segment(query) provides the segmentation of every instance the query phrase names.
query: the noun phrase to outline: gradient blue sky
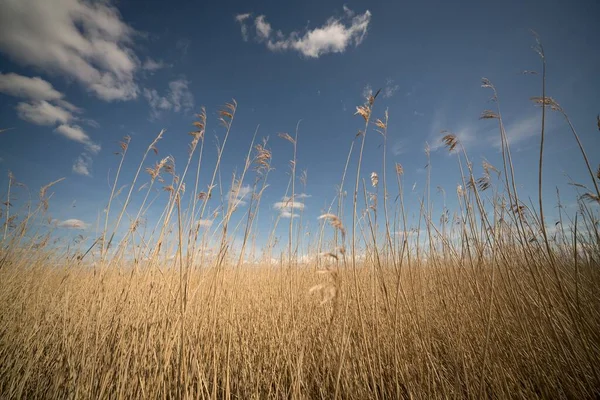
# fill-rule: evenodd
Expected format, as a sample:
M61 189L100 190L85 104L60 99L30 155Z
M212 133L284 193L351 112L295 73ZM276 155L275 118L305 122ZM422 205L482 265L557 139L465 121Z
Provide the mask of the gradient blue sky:
M277 137L279 132L293 133L300 119L297 168L308 173L305 219L315 226L317 217L334 197L352 140L364 121L353 114L369 89L383 88L374 108L374 117L381 118L385 109L389 110L388 144L390 173L396 161L404 166L407 190L420 194L408 199L410 209L418 213L417 204L425 184L425 142L432 148L432 188L441 185L451 198L461 180L455 159L440 146L442 128L458 134L480 174L483 157L499 167L497 123L477 119L484 109L493 108L490 91L479 87L482 76L495 83L514 154L522 196L536 196L540 108L533 106L528 98L541 95L540 75L522 75L523 70L541 71L541 61L531 47L535 42L528 29L536 29L543 41L548 62L547 91L569 114L591 156L593 165L597 167L600 138L595 119L600 109L600 55L598 51L600 3L596 1L404 1L386 2L282 1L248 2L157 1L5 0L0 3L0 128L15 128L0 134L0 186L6 189L9 170L35 194L40 186L64 176L68 179L54 187L50 213L59 221L74 219L93 225L109 198L108 176L115 172L119 139L130 134L132 141L122 183L134 174L140 155L163 127L167 131L159 146L159 156L151 155L147 166L171 153L183 167L194 113L206 105L208 117L204 166L210 167L215 156L215 135L222 138L224 132L217 122L217 110L233 97L240 104L223 162L223 190L227 192L232 171L241 170L250 141L258 125L258 139L269 135L275 169L271 174L260 214L266 231L277 210L272 207L285 193L291 144ZM586 171L568 127L558 115L549 115L545 191L550 217L555 217L555 186L562 188L566 202L573 199L565 175L586 183ZM371 132L368 137L363 170L366 181L373 170L381 174L381 137ZM206 186L212 169L207 167L200 181Z

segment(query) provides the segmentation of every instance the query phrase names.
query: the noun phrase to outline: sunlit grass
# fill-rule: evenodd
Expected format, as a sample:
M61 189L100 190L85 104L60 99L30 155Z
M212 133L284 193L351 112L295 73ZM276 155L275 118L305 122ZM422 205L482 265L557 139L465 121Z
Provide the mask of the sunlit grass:
M303 138L300 133L279 135L291 145L289 186L277 208L282 212L267 232L261 231L257 220L263 194L268 185L272 154L267 140L252 139L242 170L231 177L229 193L215 193L222 184L221 160L234 129L237 102L227 103L218 113L222 130L213 167L203 163L206 112L202 109L191 133L188 157L177 169L172 156L149 161L160 145L163 131L148 145L131 183L119 181L131 139L125 137L118 150L120 161L113 177L104 217L96 223L100 235L67 248L53 244L55 224L48 214L52 190L58 190L61 178L40 189L39 200L17 208L10 201L23 188L11 173L1 217L0 268L0 398L259 398L325 398L358 399L419 398L597 398L600 394L600 244L598 207L600 172L593 173L587 154L565 111L552 98L535 97L533 102L567 117L593 184L578 183L577 210L572 216L559 209L560 221L551 232L539 206L538 210L520 198L495 86L485 78L482 87L493 92L496 109L483 111L482 118L498 121L503 164L496 167L485 161L479 176L458 137L446 131L441 139L455 157L460 173L456 195L456 209L433 216L429 166L416 225L409 224L404 201L404 168L398 163L390 170L386 160L388 112L376 119L377 93L356 109L362 130L349 140L349 155L330 208L316 220L319 224L305 245L301 191L307 184L306 174L298 173L296 154ZM363 171L364 144L373 134L383 138L381 171ZM149 227L146 219L150 207L162 207ZM285 238L275 235L279 223L287 224ZM266 238L264 247L256 248L256 235ZM344 191L352 207L348 215ZM543 171L543 146L538 164ZM539 173L539 194L544 181ZM201 169L210 179L200 179Z

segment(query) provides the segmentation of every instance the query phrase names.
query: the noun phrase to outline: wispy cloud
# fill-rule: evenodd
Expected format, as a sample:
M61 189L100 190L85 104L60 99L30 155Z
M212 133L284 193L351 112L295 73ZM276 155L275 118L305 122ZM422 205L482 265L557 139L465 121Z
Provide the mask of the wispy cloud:
M433 116L431 120L430 127L430 132L427 138L428 144L429 142L430 150L434 152L443 147L442 139L443 135L441 134L442 130L448 129L446 117L444 110L441 108L439 108L434 111Z
M305 204L301 202L295 201L293 202L290 200L291 201L277 202L273 204L273 208L279 210L291 210L293 209L304 210L305 206Z
M254 18L255 38L258 42L264 43L270 51L282 51L291 50L296 51L306 57L315 58L331 53L342 53L351 45L357 46L362 43L367 33L371 17L369 10L357 15L350 9L344 6L344 15L340 17L330 17L325 24L312 30L308 29L301 33L294 31L286 35L280 30L274 31L264 15L260 15ZM235 18L240 25L243 40L248 41L250 29L246 23L250 20L251 14L239 14Z
M201 219L197 221L197 225L200 227L206 228L210 228L213 224L214 221L210 219Z
M58 125L55 132L68 139L84 144L87 150L94 154L100 152L101 146L93 142L89 136L80 126L71 124L77 119L71 113L63 108L52 104L44 100L29 103L19 102L16 108L19 117L24 120L37 125L47 126Z
M382 91L382 94L384 98L391 98L399 89L399 85L395 84L393 79L389 78L386 81L386 82L385 86Z
M507 125L505 130L508 143L512 146L522 143L535 136L540 134L541 120L540 115L531 115L519 119ZM501 149L501 139L499 133L490 138L493 147L497 149Z
M398 156L405 153L406 151L406 146L404 146L403 142L399 140L397 141L395 141L391 147L391 151L394 156Z
M159 60L157 61L153 59L148 57L142 65L142 69L151 72L151 73L161 69L169 67L169 65L164 62L165 61Z
M38 125L51 126L51 125L68 123L73 117L71 113L61 107L52 104L44 100L39 101L35 101L31 103L19 102L16 108L19 118L31 123Z
M70 140L84 144L87 150L94 154L100 151L100 146L92 141L88 134L79 126L72 123L76 121L81 121L94 126L98 126L95 121L73 115L73 113L82 113L81 109L66 101L63 94L55 89L50 83L39 77L32 78L11 73L5 74L0 74L0 92L16 97L27 99L30 102L20 102L16 105L17 114L21 119L34 124L44 126L59 125L54 131Z
M366 99L373 95L373 90L371 85L370 84L366 84L362 91L362 97Z
M86 153L82 153L75 161L72 167L72 172L76 174L90 177L91 175L92 158Z
M189 110L193 108L194 103L194 99L192 94L188 87L190 82L184 79L178 79L169 83L169 98L173 107L173 109L176 113L182 110Z
M291 212L289 211L284 211L282 210L279 215L280 215L281 218L296 218L300 215Z
M77 219L68 219L63 221L55 220L54 222L56 226L60 228L75 229L84 230L86 229L90 226L81 220Z
M312 197L312 195L305 193L297 193L294 195L294 199L304 199ZM291 198L291 196L284 196L283 198L282 196L282 201L286 202L290 200Z
M467 149L477 144L477 128L476 121L471 122L457 123L450 124L446 117L445 110L441 108L434 111L429 135L427 141L431 152L437 151L445 147L445 146L442 140L447 132L456 136L460 144Z
M92 2L76 0L53 1L39 0L20 1L11 0L4 3L0 15L0 51L7 55L15 62L25 66L30 66L51 74L58 74L77 81L99 98L105 100L125 100L137 98L138 88L134 80L134 75L140 64L132 49L132 41L135 31L122 21L120 14L110 1Z
M471 124L467 124L460 127L457 131L453 132L463 147L468 148L476 145L477 141L477 137L476 126Z
M272 29L270 25L266 20L265 16L263 15L259 15L255 20L256 33L260 42L268 39L271 34L272 30Z
M381 95L385 98L389 98L393 97L395 93L399 90L399 85L395 84L393 79L387 78L385 85L381 89ZM363 89L362 94L363 98L369 98L374 92L371 84L366 84Z
M42 100L49 101L62 99L64 96L61 92L57 91L50 83L39 77L35 77L31 78L13 73L4 74L0 73L0 92L15 97L41 101Z
M279 216L282 218L295 218L299 216L299 215L295 213L296 210L301 211L305 209L305 204L299 200L304 199L311 197L312 196L304 193L294 195L294 200L289 196L284 196L281 202L276 202L273 204L273 208L279 211Z
M189 89L189 84L190 82L183 78L169 82L169 88L165 96L161 96L155 89L144 89L144 96L148 102L151 108L151 114L152 118L158 118L163 111L172 111L176 112L185 111L190 111L194 105L194 99L193 95Z
M251 17L251 13L247 13L243 14L239 14L235 16L235 20L241 25L241 31L242 37L244 41L248 41L249 37L248 32L248 28L245 22L247 19Z
M70 140L72 140L84 144L86 149L91 153L96 154L101 150L101 146L91 141L90 137L84 132L80 126L74 125L60 125L54 131Z
M228 202L232 204L233 207L244 206L247 204L246 198L252 192L252 188L248 185L239 187L235 186L230 189L228 197Z

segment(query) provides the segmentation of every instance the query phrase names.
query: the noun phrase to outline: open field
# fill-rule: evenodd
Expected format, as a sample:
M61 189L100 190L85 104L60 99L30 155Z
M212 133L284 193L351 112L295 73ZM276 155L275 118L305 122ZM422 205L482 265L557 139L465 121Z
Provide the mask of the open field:
M549 271L538 271L540 276L531 276L515 263L498 265L491 309L491 272L487 266L474 270L456 265L438 268L405 267L398 282L391 270L383 273L372 298L370 272L360 267L355 276L347 270L334 276L316 275L312 269L284 270L269 268L192 272L189 277L186 308L181 318L178 273L153 271L133 274L131 270L112 270L101 276L81 267L52 268L21 265L4 267L0 272L1 294L0 390L5 398L355 398L592 398L598 395L597 376L600 327L599 270L582 267L576 287L575 276L560 272L569 302L565 303ZM307 290L324 281L337 286L336 298L322 306Z
M218 201L214 187L222 187L219 169L238 107L234 100L219 111L222 131L214 167L202 164L207 116L200 112L190 137L189 157L177 166L171 157L150 161L163 133L148 145L131 183L118 180L122 164L128 161L129 137L120 142L118 168L112 172L112 188L105 211L97 223L98 237L64 246L51 242L57 224L47 215L52 191L59 190L60 180L41 188L38 199L21 207L11 206L11 196L22 189L14 177L9 177L0 243L0 397L7 399L65 398L165 399L169 398L304 399L566 398L571 399L600 398L600 243L598 215L600 171L594 172L582 145L579 149L591 181L577 185L577 210L552 226L544 218L542 198L543 146L540 152L539 199L521 199L500 110L485 110L480 118L497 120L503 164L495 167L485 161L478 176L458 137L447 132L442 140L461 170L454 208L433 216L428 169L416 227L407 221L402 164L386 165L386 140L382 147L383 166L378 174L362 170L363 144L375 133L386 139L388 114L373 116L377 93L356 109L361 131L352 140L338 194L308 241L295 212L301 213L299 189L307 180L296 168L297 133L279 135L293 147L288 190L279 208L288 212L288 219L277 219L288 235L261 231L256 220L262 195L267 186L271 157L267 141L252 141L243 169L231 178L231 191ZM565 113L555 101L544 96L532 99L545 112ZM497 98L493 84L484 78L482 86ZM163 208L147 223L150 206ZM255 248L255 236L264 235L264 248ZM198 183L201 169L209 179ZM573 138L581 146L577 133L571 125ZM239 194L249 181L250 193ZM158 186L163 197L153 196Z

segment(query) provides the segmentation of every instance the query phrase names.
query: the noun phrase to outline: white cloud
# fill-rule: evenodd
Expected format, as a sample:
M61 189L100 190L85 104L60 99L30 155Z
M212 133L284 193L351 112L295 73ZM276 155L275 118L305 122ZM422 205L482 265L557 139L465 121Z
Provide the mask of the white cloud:
M264 15L259 15L255 20L255 24L257 36L258 36L259 40L264 40L268 39L271 34L272 30L271 26L266 20Z
M463 147L468 148L473 145L477 142L476 130L475 126L469 124L461 127L457 132L453 132Z
M189 81L182 79L177 80L169 82L169 98L175 112L179 112L181 110L189 110L193 108L194 100L193 96L188 87Z
M69 122L73 117L70 112L58 106L53 105L45 100L38 101L35 101L31 103L19 102L16 108L18 115L23 120L39 125L53 125L57 123L61 123L63 124Z
M162 111L166 111L171 110L175 112L186 111L190 111L194 105L194 99L189 87L189 81L182 79L169 82L169 88L165 96L161 96L156 90L144 89L143 93L151 108L151 116L155 118L159 117Z
M83 111L82 109L74 105L63 99L59 99L54 101L57 105L68 110L73 113L82 113Z
M347 7L346 5L343 5L343 10L346 15L350 18L354 16L355 14L355 12Z
M71 229L79 229L84 230L88 228L88 224L78 219L66 219L68 220L60 221L55 221L57 227Z
M245 22L251 15L250 13L245 13L247 14L239 14L235 16L235 20L239 23L240 23L242 37L244 41L248 41L249 37L248 32L248 28Z
M94 128L100 128L100 124L96 121L92 119L83 118L79 118L79 120L88 125Z
M383 89L382 94L384 98L389 98L393 96L399 89L399 85L393 83L395 81L389 78L386 80L386 84Z
M406 145L405 147L402 141L397 141L392 145L391 150L391 151L394 156L398 156L405 153L406 151Z
M238 14L235 16L235 20L240 23L243 22L248 19L251 15L251 13L245 13L243 14Z
M442 141L443 135L441 134L442 130L449 129L447 125L446 113L443 108L436 108L433 113L433 117L431 120L430 128L430 132L428 136L427 141L430 145L430 149L433 153L444 146Z
M197 221L197 223L199 227L203 227L207 228L211 227L214 221L209 219L201 219Z
M51 74L58 74L77 81L102 100L126 100L136 98L139 91L133 77L140 63L131 48L134 30L122 21L120 13L108 0L92 2L81 0L64 0L58 1L36 0L4 0L0 17L0 50L21 65L34 67Z
M305 204L297 201L292 202L291 200L289 201L277 202L273 204L273 208L279 210L289 210L291 211L293 209L304 210L305 206Z
M293 213L289 211L281 211L280 213L280 217L283 218L297 218L298 216L298 214Z
M0 74L0 91L13 96L27 99L31 102L19 102L16 107L18 117L33 124L45 126L59 125L54 131L69 139L84 144L90 153L96 153L100 152L100 146L91 141L90 137L78 125L70 125L71 121L80 120L92 126L98 126L96 121L75 117L72 113L82 113L81 109L63 99L64 95L60 92L54 89L50 83L38 77L32 78L11 73L5 74Z
M69 139L81 143L85 143L89 140L89 136L84 132L82 130L79 126L61 125L55 129L56 132Z
M86 153L82 153L76 160L72 167L72 172L79 175L87 176L91 176L91 171L92 161L90 157Z
M252 188L248 185L243 186L231 188L228 198L229 203L233 203L233 207L244 206L248 203L245 200L248 195L252 193Z
M384 87L380 88L381 92L381 96L385 98L389 98L393 96L399 89L399 85L394 84L394 79L388 78ZM366 84L362 92L362 96L367 99L374 94L371 84Z
M80 126L74 125L59 125L54 131L70 140L76 141L85 145L88 151L95 154L101 150L101 146L91 141L90 137L84 132Z
M360 45L366 36L371 17L371 13L367 10L362 14L355 15L353 11L344 6L344 16L340 18L336 17L330 17L323 26L308 30L301 34L295 31L286 36L282 31L274 31L264 15L256 16L254 23L256 30L256 39L260 42L264 42L269 49L273 51L295 50L307 57L316 58L329 53L342 53L352 44L356 46ZM243 39L248 40L248 31L245 22L250 16L249 14L241 14L235 17L241 26Z
M295 199L303 199L312 197L312 195L304 193L296 193L294 196ZM284 196L283 198L282 196L282 201L287 202L287 201L292 198L289 196Z
M446 132L438 130L436 134L435 130L430 137L430 143L429 141L430 151L433 152L446 148L446 146L442 139L447 134L452 134L458 139L459 145L452 152L462 151L462 147L468 150L470 146L477 144L476 127L470 124L463 124L458 130Z
M38 77L31 78L13 73L4 74L0 73L0 92L16 97L35 100L45 100L49 101L54 100L58 100L63 98L63 94L53 88L53 86L48 82Z
M508 143L512 146L525 141L530 138L540 134L541 128L541 118L538 114L533 116L525 117L507 125L505 130ZM492 145L497 149L501 149L501 140L499 132L496 131L496 133L491 140Z
M299 216L298 214L294 213L295 210L299 210L301 211L305 209L305 204L297 200L291 201L291 197L285 196L282 200L284 201L274 203L273 206L274 209L279 210L279 214L281 218L295 218ZM311 197L312 196L302 193L295 195L295 199L299 199Z
M142 68L147 71L152 72L168 67L168 65L161 60L156 61L151 58L148 57L144 63L143 62Z
M363 89L362 94L363 98L367 99L371 96L373 95L373 91L371 85L367 83Z
M433 113L433 117L431 120L430 133L427 139L427 143L432 153L441 149L446 149L446 146L442 139L447 134L452 134L456 136L460 145L455 148L453 152L462 151L461 146L468 150L470 146L478 144L476 132L478 127L474 121L450 124L449 120L446 117L446 111L442 108L438 108Z
M152 110L152 116L157 118L160 114L160 110L171 110L172 106L168 99L159 95L157 91L153 89L152 90L144 89L144 96L148 102Z

